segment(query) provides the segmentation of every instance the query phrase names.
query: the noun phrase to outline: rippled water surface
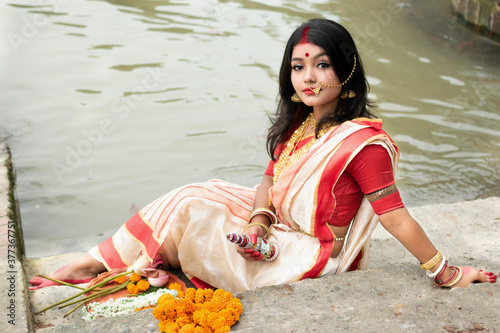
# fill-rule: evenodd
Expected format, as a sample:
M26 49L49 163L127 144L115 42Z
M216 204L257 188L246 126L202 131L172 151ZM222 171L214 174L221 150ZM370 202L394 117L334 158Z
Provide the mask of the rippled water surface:
M216 177L250 186L259 182L268 160L264 149L268 113L274 113L277 93L277 75L285 42L292 31L307 18L322 17L337 20L350 30L358 44L371 84L371 94L379 103L378 113L384 120L384 125L401 149L401 161L397 177L406 205L414 206L436 202L453 202L500 194L500 84L499 46L457 24L448 12L448 7L433 1L283 1L160 1L8 0L0 4L0 138L6 138L11 148L17 173L17 189L28 256L33 257L71 251L82 251L109 235L139 208L175 187Z

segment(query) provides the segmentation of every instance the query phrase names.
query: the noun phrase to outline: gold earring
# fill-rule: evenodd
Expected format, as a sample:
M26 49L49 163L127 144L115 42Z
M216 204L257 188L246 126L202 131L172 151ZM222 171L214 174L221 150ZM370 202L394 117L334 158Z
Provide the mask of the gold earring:
M349 98L350 99L355 97L356 95L356 93L354 91L350 90L346 90L342 92L340 97L343 99Z
M291 96L291 100L296 103L298 103L302 102L302 101L298 95L299 94L295 93Z

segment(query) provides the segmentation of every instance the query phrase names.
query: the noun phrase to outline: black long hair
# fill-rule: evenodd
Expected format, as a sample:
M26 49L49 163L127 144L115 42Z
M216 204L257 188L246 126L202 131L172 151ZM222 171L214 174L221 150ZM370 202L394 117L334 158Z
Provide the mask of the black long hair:
M370 118L374 116L368 109L373 105L368 99L369 84L366 79L362 63L355 44L350 34L344 27L337 23L326 19L313 19L304 23L293 32L287 43L284 54L279 76L279 101L275 117L271 119L272 124L269 130L267 140L267 152L274 161L278 157L273 155L278 144L283 143L288 139L294 129L312 112L313 108L302 103L291 102L291 97L295 92L291 80L291 58L294 47L306 37L308 42L316 45L324 49L340 82L344 82L349 77L354 65L354 55L356 59L356 69L347 83L342 86L342 91L351 90L357 94L354 98L339 99L336 109L331 112L329 116L320 119L316 131L316 136L323 125L329 121L340 123L360 117Z

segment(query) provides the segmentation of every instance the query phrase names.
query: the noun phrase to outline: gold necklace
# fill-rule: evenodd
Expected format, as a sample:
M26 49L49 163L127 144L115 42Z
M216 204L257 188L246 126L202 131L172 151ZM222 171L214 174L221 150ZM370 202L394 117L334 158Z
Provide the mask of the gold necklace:
M274 171L273 184L274 184L287 168L294 162L302 157L317 140L318 139L332 128L335 123L330 121L325 124L318 134L318 138L314 137L309 140L306 144L299 149L295 150L297 145L301 141L309 124L313 128L317 127L317 122L312 112L304 121L299 128L296 129L288 141L286 146L280 155L277 162L274 167L273 173Z
M317 121L313 113L311 113L312 117L310 119L310 123L309 123L311 127L311 129L315 129L317 125Z
M314 116L312 112L294 132L288 141L285 148L280 155L277 162L274 166L274 170L273 185L289 165L290 159L290 154L295 147L298 142L303 136L308 125L309 125L310 121Z

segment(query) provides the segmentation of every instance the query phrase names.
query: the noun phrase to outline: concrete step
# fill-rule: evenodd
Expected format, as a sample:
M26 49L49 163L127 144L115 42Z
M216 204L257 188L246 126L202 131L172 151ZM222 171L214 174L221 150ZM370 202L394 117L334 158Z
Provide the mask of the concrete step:
M239 321L232 327L234 332L414 332L474 331L482 328L486 332L496 332L500 326L499 309L500 301L498 285L478 285L465 289L444 290L433 287L417 266L410 264L397 264L389 267L372 269L319 279L263 288L239 294L243 305L243 312ZM55 312L48 314L57 325L36 331L45 333L74 332L158 332L158 322L152 315L151 310L144 310L133 314L112 318L105 318L86 322L75 315L61 322L60 317L61 313Z
M28 297L23 272L22 261L24 250L23 244L22 229L17 217L18 213L16 201L14 195L14 172L11 161L10 152L7 145L0 140L0 256L3 260L0 266L0 290L4 293L0 300L0 306L2 317L0 321L0 332L24 333L32 330L32 320L28 305Z

